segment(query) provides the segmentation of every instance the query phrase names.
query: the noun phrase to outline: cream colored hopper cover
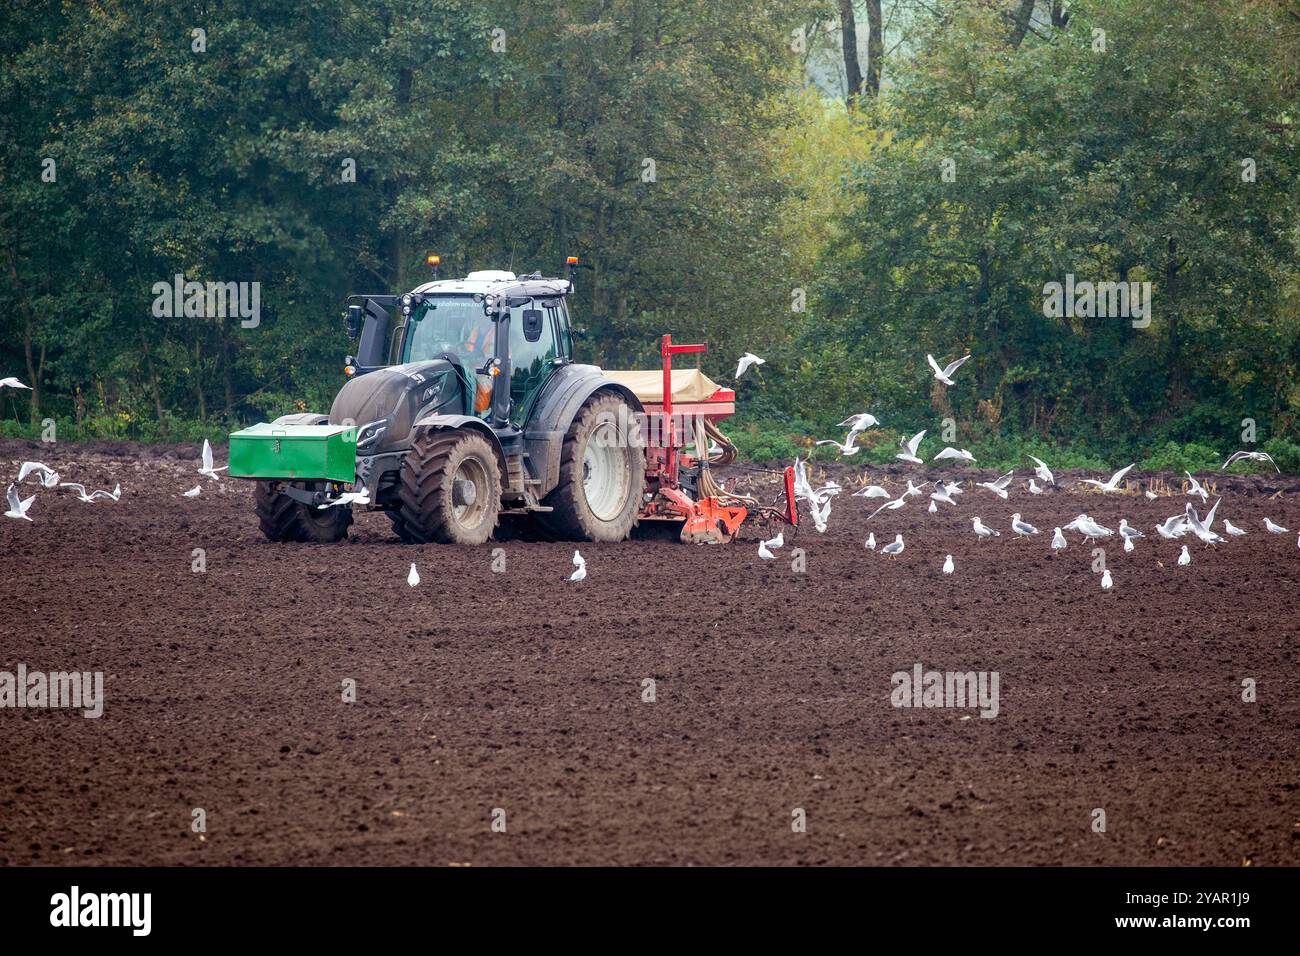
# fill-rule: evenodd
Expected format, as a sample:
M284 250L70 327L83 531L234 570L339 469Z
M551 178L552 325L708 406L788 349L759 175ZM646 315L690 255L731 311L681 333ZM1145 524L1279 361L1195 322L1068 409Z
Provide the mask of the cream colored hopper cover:
M603 375L613 381L628 387L642 403L663 403L663 370L612 370L602 369ZM718 390L719 386L697 369L675 369L671 371L672 402L696 402L706 400Z

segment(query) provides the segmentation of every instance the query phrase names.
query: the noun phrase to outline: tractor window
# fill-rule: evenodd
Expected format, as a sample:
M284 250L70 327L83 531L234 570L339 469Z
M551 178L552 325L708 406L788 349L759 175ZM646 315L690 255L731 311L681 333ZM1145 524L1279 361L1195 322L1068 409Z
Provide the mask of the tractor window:
M494 354L494 331L492 322L484 313L483 306L468 296L436 296L428 299L413 312L405 337L405 345L402 362L424 361L447 351L460 357L467 372L472 375L475 369L483 366Z
M541 336L537 342L528 342L523 331L523 308L537 308L540 304L512 308L510 324L511 382L512 416L522 421L529 412L532 400L554 368L557 354L554 314L554 309L545 308Z

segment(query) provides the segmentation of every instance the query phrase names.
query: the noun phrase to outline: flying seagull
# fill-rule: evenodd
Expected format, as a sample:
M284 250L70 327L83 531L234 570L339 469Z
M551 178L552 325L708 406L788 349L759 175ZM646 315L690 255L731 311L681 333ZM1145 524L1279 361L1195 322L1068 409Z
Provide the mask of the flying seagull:
M941 571L946 575L951 575L954 571L954 565L952 555L947 554Z
M40 462L26 461L21 464L17 480L20 485L29 474L36 473L39 483L46 488L51 488L58 484L60 476L57 472Z
M1026 537L1039 534L1039 529L1029 523L1022 521L1020 512L1012 515L1012 521L1011 526L1014 533L1021 537Z
M1280 473L1280 469L1270 455L1264 452L1254 451L1238 451L1229 457L1220 469L1225 470L1236 461L1243 460L1266 461L1274 466L1276 470Z
M735 376L737 380L751 367L759 365L765 364L765 360L749 352L745 352L739 360Z
M886 545L881 549L881 553L892 558L900 554L904 551L904 542L901 533L896 535L896 537L894 541Z
M869 516L867 520L872 520L881 510L896 510L904 506L907 499L905 494L896 499L887 502L879 507Z
M838 424L839 427L849 427L852 433L860 432L879 424L878 420L872 415L868 413L859 413L848 418Z
M932 502L939 502L956 506L956 503L951 496L951 492L947 486L940 485L937 490L929 495Z
M117 484L113 492L109 492L105 490L97 490L89 494L84 485L78 483L62 482L59 487L68 487L76 489L80 500L89 503L101 497L115 501L119 500L121 492L120 483Z
M992 537L1000 536L1000 532L983 524L978 516L973 517L973 528L975 533L982 541Z
M1090 484L1095 486L1104 493L1109 493L1118 490L1119 483L1135 464L1130 465L1113 474L1110 479L1105 482L1093 479L1083 479L1082 483Z
M923 460L916 456L916 452L925 435L927 430L922 430L916 434L910 439L900 440L900 446L904 452L895 455L896 459L915 464L923 464Z
M1170 517L1162 524L1155 526L1156 530L1161 537L1167 539L1173 539L1185 536L1187 529L1187 517L1184 513Z
M945 447L942 451L935 456L931 461L936 461L944 459L956 459L969 462L975 462L976 460L972 453L965 449L957 449L950 447Z
M34 494L24 500L20 500L15 484L10 483L7 490L7 499L8 509L3 516L16 519L33 520L26 514L35 498Z
M984 488L997 495L1004 500L1008 498L1006 489L1010 486L1015 471L1012 471L991 482L982 482L976 483L976 487Z
M863 489L852 494L856 497L865 497L869 498L880 497L890 498L890 493L882 487L877 485L868 485Z
M576 568L569 578L570 581L580 581L584 580L587 574L585 559L581 556L578 550L575 550L572 561Z
M369 505L371 500L367 489L363 487L361 491L357 492L346 492L342 494L334 500L318 506L318 510L323 510L327 508L343 505Z
M17 377L7 377L0 380L0 388L10 387L9 388L30 390L30 387L24 384Z
M1033 455L1026 456L1036 463L1035 474L1046 483L1050 484L1054 484L1054 477L1053 473L1046 463Z
M834 445L840 452L842 457L852 456L862 449L856 445L856 437L858 433L855 431L850 431L843 443L832 440L818 440L815 445Z
M967 361L971 358L971 354L968 354L941 369L935 360L932 355L926 354L927 361L934 373L934 378L948 386L955 385L950 376Z
M1185 471L1191 487L1187 493L1190 496L1195 495L1199 496L1204 504L1208 502L1208 493L1198 480L1189 474L1190 472Z
M214 468L213 455L209 441L205 439L203 445L201 466L199 470L199 474L204 475L215 481L219 480L218 472L226 470L230 466L223 466L220 468Z

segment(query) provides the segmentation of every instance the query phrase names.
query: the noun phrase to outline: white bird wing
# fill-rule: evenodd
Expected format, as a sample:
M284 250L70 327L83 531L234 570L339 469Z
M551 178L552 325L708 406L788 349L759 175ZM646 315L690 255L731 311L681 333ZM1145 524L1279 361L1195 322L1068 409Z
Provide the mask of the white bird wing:
M1205 530L1208 532L1212 527L1217 509L1222 500L1221 496L1216 502L1207 515L1203 522Z
M1107 483L1110 487L1115 487L1123 478L1135 465L1135 463L1131 463L1130 465L1120 470L1113 475Z
M926 358L929 365L938 376L944 373L931 354L927 354Z
M911 455L915 456L917 450L927 431L928 430L922 430L915 435L909 440L903 443L903 445Z
M931 460L935 461L943 459L957 458L959 459L964 457L960 451L949 446L945 448Z
M204 439L201 455L201 472L210 472L213 468L213 456L211 447L208 440Z
M1011 471L992 482L991 485L1001 490L1006 490L1011 483L1015 471Z
M10 513L22 513L21 501L17 492L15 484L11 483L8 487L7 492L7 502Z
M15 377L8 377L0 380L0 387L10 387L18 389L25 389L30 390L30 387L24 384L18 379Z
M972 357L970 353L946 366L942 373L947 377L952 375L951 374L959 368Z

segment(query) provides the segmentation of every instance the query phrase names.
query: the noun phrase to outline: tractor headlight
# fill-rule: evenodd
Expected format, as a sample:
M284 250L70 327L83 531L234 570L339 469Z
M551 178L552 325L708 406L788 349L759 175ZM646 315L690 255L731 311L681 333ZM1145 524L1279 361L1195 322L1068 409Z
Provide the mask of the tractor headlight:
M374 443L387 431L387 420L380 420L368 424L362 427L358 433L357 444L357 448L361 449Z

